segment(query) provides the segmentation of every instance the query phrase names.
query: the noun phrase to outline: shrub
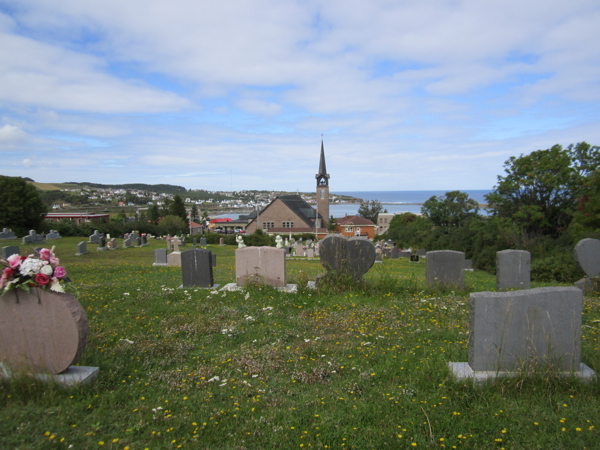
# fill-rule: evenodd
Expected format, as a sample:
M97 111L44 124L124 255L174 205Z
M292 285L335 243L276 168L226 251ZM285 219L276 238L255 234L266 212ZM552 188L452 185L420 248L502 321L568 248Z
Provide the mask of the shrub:
M550 281L567 282L571 283L585 276L585 275L578 266L572 252L564 252L541 258L532 258L531 271L531 277L533 281Z

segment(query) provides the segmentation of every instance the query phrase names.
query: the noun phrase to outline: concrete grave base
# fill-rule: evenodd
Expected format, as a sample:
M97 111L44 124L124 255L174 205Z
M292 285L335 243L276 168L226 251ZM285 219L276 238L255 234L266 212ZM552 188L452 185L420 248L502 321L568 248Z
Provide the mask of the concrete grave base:
M310 289L312 289L316 290L316 281L308 281L307 287Z
M491 371L474 371L467 362L449 362L448 367L457 380L460 381L467 379L473 379L476 383L481 384L490 379L493 380L500 377L512 377L523 376L526 372ZM570 376L574 376L584 381L592 381L596 376L596 372L584 363L580 363L580 372L560 372L559 374L566 377Z
M97 247L96 250L99 251L103 251L108 250L108 247Z
M152 266L162 266L167 267L168 265L168 263L153 263Z
M76 253L75 256L81 256L89 253L87 252L83 253Z
M220 284L213 284L213 285L208 287L192 286L184 287L183 284L178 287L178 289L196 290L194 289L218 289L220 286Z
M474 272L474 269L464 269L465 272Z
M29 374L42 382L53 382L68 387L88 384L95 380L99 374L100 368L98 367L84 366L69 366L66 370L59 374L54 375L50 374ZM0 362L0 378L8 379L10 380L15 374Z

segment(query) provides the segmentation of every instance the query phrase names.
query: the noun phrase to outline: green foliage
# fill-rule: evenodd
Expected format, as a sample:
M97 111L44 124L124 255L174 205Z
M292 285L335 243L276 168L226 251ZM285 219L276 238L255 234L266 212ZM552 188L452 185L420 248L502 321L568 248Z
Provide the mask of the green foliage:
M158 226L161 234L164 235L170 234L171 235L176 235L188 232L187 231L187 225L185 221L180 217L172 215L168 215L160 221Z
M556 253L550 256L543 258L532 258L531 267L531 278L535 281L545 281L549 282L554 281L572 283L585 276L585 275L578 266L576 262L572 251L568 252Z
M249 235L242 235L246 246L275 246L276 244L275 240L275 236L271 236L264 233L261 229L257 229L255 232Z
M41 200L38 192L34 186L28 183L23 178L0 176L0 229L5 227L11 229L18 235L26 235L30 229L39 229L44 217L47 212L47 208Z
M424 203L421 209L422 214L432 222L435 226L442 227L446 229L463 226L467 219L476 216L479 210L478 204L474 199L470 199L468 194L457 191L451 191L438 198L434 195Z
M577 192L580 176L573 164L570 152L555 144L551 149L534 151L530 154L511 158L505 162L505 168L506 176L498 176L498 183L493 192L487 195L486 198L495 215L515 220L528 233L549 234L555 236L568 226L576 206ZM582 162L584 166L588 163Z
M194 222L198 223L199 221L199 214L198 209L195 203L194 203L191 210L191 220Z
M155 203L149 208L148 213L148 217L151 222L157 225L160 217L160 212L158 207Z
M69 203L73 205L77 205L81 204L83 197L78 195L73 195L72 193L58 190L51 191L38 191L41 200L45 204L50 208L56 203Z
M185 208L184 202L182 197L177 194L173 197L173 201L169 208L170 212L170 215L180 217L185 223L187 228L188 222L187 212Z
M600 238L600 169L597 169L584 179L583 185L580 190L577 209L573 215L573 219L570 225L569 230L573 236L575 241L585 238Z
M361 202L358 212L358 215L371 221L375 224L377 223L377 219L383 208L382 204L377 200L372 200L366 201Z
M338 231L338 224L336 219L332 216L331 216L328 222L328 231L334 233Z
M427 248L433 227L432 223L429 219L409 213L395 215L390 223L386 236L395 242L398 247L416 247Z
M187 192L186 188L180 186L165 184L150 185L141 183L127 184L104 184L84 182L68 182L68 184L72 184L83 188L88 187L108 189L116 189L131 190L150 191L159 193L174 194L183 194Z

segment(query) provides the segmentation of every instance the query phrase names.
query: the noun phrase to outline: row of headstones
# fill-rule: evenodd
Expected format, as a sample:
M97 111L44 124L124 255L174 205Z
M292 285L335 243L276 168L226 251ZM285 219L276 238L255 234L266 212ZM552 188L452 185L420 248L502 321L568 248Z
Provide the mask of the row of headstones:
M16 239L16 236L13 231L7 228L3 228L2 232L0 232L0 240L7 239Z
M95 239L97 245L96 250L99 251L112 250L116 250L118 247L116 238L112 238L107 242L105 237L102 234L96 241ZM134 241L129 238L123 241L123 248L132 248L135 242L136 247L142 247L147 245L147 236L138 236L134 243ZM87 244L91 242L81 241L76 247L76 256L80 256L84 254L88 253Z

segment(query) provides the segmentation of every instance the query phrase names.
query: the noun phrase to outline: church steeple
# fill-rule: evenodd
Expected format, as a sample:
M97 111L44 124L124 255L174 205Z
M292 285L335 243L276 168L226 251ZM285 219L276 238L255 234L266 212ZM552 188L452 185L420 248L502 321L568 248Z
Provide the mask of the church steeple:
M326 170L323 140L321 143L321 148L319 168L319 172L315 177L317 182L316 191L316 197L318 213L323 217L323 222L317 224L317 228L326 227L329 219L329 190L328 183L330 176Z

